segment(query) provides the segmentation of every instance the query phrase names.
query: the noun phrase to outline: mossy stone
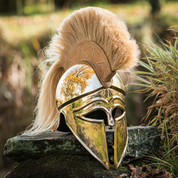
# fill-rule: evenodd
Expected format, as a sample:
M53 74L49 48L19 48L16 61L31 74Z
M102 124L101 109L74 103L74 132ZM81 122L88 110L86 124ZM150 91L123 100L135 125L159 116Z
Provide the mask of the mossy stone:
M87 177L95 178L106 177L116 177L122 173L129 173L126 167L122 167L123 165L141 157L141 156L149 153L159 147L160 139L160 135L158 130L156 127L146 126L140 126L136 127L128 127L128 144L125 156L122 162L121 167L116 170L113 169L112 163L109 171L104 168L97 160L90 155L74 136L70 133L63 133L58 131L50 132L45 132L35 136L27 136L21 135L8 139L4 147L4 155L20 163L6 176L6 178L31 177L45 178L52 177ZM113 155L113 151L112 146L114 143L113 137L114 132L110 132L105 135L107 135L108 151L110 159L111 159Z

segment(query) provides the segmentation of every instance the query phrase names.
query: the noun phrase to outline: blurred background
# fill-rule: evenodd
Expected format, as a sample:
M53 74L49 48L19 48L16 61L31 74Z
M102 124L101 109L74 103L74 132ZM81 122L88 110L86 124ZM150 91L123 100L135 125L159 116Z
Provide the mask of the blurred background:
M141 58L144 58L146 53L145 45L151 40L158 44L160 39L173 42L174 33L168 29L178 24L178 0L93 0L0 0L0 177L2 177L14 166L14 162L3 156L3 147L6 140L11 137L15 136L26 128L31 122L34 117L33 113L36 103L36 99L38 91L38 85L44 66L42 63L45 60L44 51L50 40L63 19L75 10L82 7L91 6L101 7L109 10L116 14L121 19L125 21L131 34L137 41L142 52ZM145 102L146 95L135 92L136 88L129 84L128 91L126 98L128 125L138 125L143 124L141 120L145 115L148 107L152 102L151 98Z

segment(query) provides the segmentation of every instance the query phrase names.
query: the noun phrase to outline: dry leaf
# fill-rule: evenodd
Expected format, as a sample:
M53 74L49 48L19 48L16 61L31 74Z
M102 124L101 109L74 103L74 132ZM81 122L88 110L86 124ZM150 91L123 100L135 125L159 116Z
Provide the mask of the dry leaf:
M126 174L124 173L120 175L115 178L128 178L130 177Z
M141 167L136 166L135 168L132 164L130 164L128 165L130 170L131 170L131 174L130 178L159 178L157 177L164 178L172 178L172 174L162 169L152 169L151 166L145 165L144 165Z
M56 128L58 127L54 126L51 128L56 131L58 129Z

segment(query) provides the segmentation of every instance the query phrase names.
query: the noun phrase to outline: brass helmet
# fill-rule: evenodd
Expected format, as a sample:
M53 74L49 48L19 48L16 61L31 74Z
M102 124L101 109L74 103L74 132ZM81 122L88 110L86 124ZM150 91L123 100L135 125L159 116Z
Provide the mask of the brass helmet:
M117 73L113 76L111 86L107 88L103 87L93 69L90 65L82 64L77 64L68 69L63 75L60 80L57 86L56 95L56 103L58 111L63 114L67 125L74 135L83 146L104 166L109 170L109 160L108 151L105 128L107 126L114 129L114 167L118 168L123 158L124 154L126 150L127 142L127 123L126 118L124 97L125 93L124 87L121 79Z
M30 129L24 132L31 135L50 130L59 122L59 112L65 116L65 120L69 128L84 147L99 161L109 170L109 163L105 129L106 125L114 128L114 164L117 169L123 157L127 143L127 135L124 98L125 92L122 82L116 72L117 71L129 70L133 68L137 65L140 53L136 41L130 35L124 22L118 19L117 16L108 10L96 7L87 7L74 12L62 22L56 34L53 38L46 51L46 63L50 63L51 65L42 82L36 109L36 117ZM94 115L99 113L99 116Z

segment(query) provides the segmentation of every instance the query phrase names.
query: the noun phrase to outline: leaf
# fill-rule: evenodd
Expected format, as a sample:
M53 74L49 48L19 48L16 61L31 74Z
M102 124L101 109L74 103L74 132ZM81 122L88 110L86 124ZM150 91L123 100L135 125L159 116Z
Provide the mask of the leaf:
M138 80L144 83L152 85L151 84L151 82L147 80L142 77L139 77L138 75L137 80Z
M151 89L150 85L143 84L139 83L131 83L128 85L133 85L143 87L149 88L150 87Z
M169 65L174 71L178 73L178 69L177 69L174 67L170 65Z
M51 128L55 131L58 129L56 128L58 127L54 126Z
M149 65L142 61L139 61L140 65L145 68L152 72L153 74L154 72L153 67L152 69Z
M168 84L162 80L156 79L157 78L148 77L147 78L156 82L159 84L163 84L161 83L166 84Z
M122 173L122 174L116 177L117 178L128 178L128 175L124 173Z
M132 73L144 75L156 75L150 72L140 71L132 71Z
M163 169L162 168L160 169L154 169L150 166L146 165L144 165L141 167L136 166L135 168L132 164L130 164L128 165L130 170L131 170L131 177L129 178L156 178L161 177L168 178L172 178L172 173L167 172Z

